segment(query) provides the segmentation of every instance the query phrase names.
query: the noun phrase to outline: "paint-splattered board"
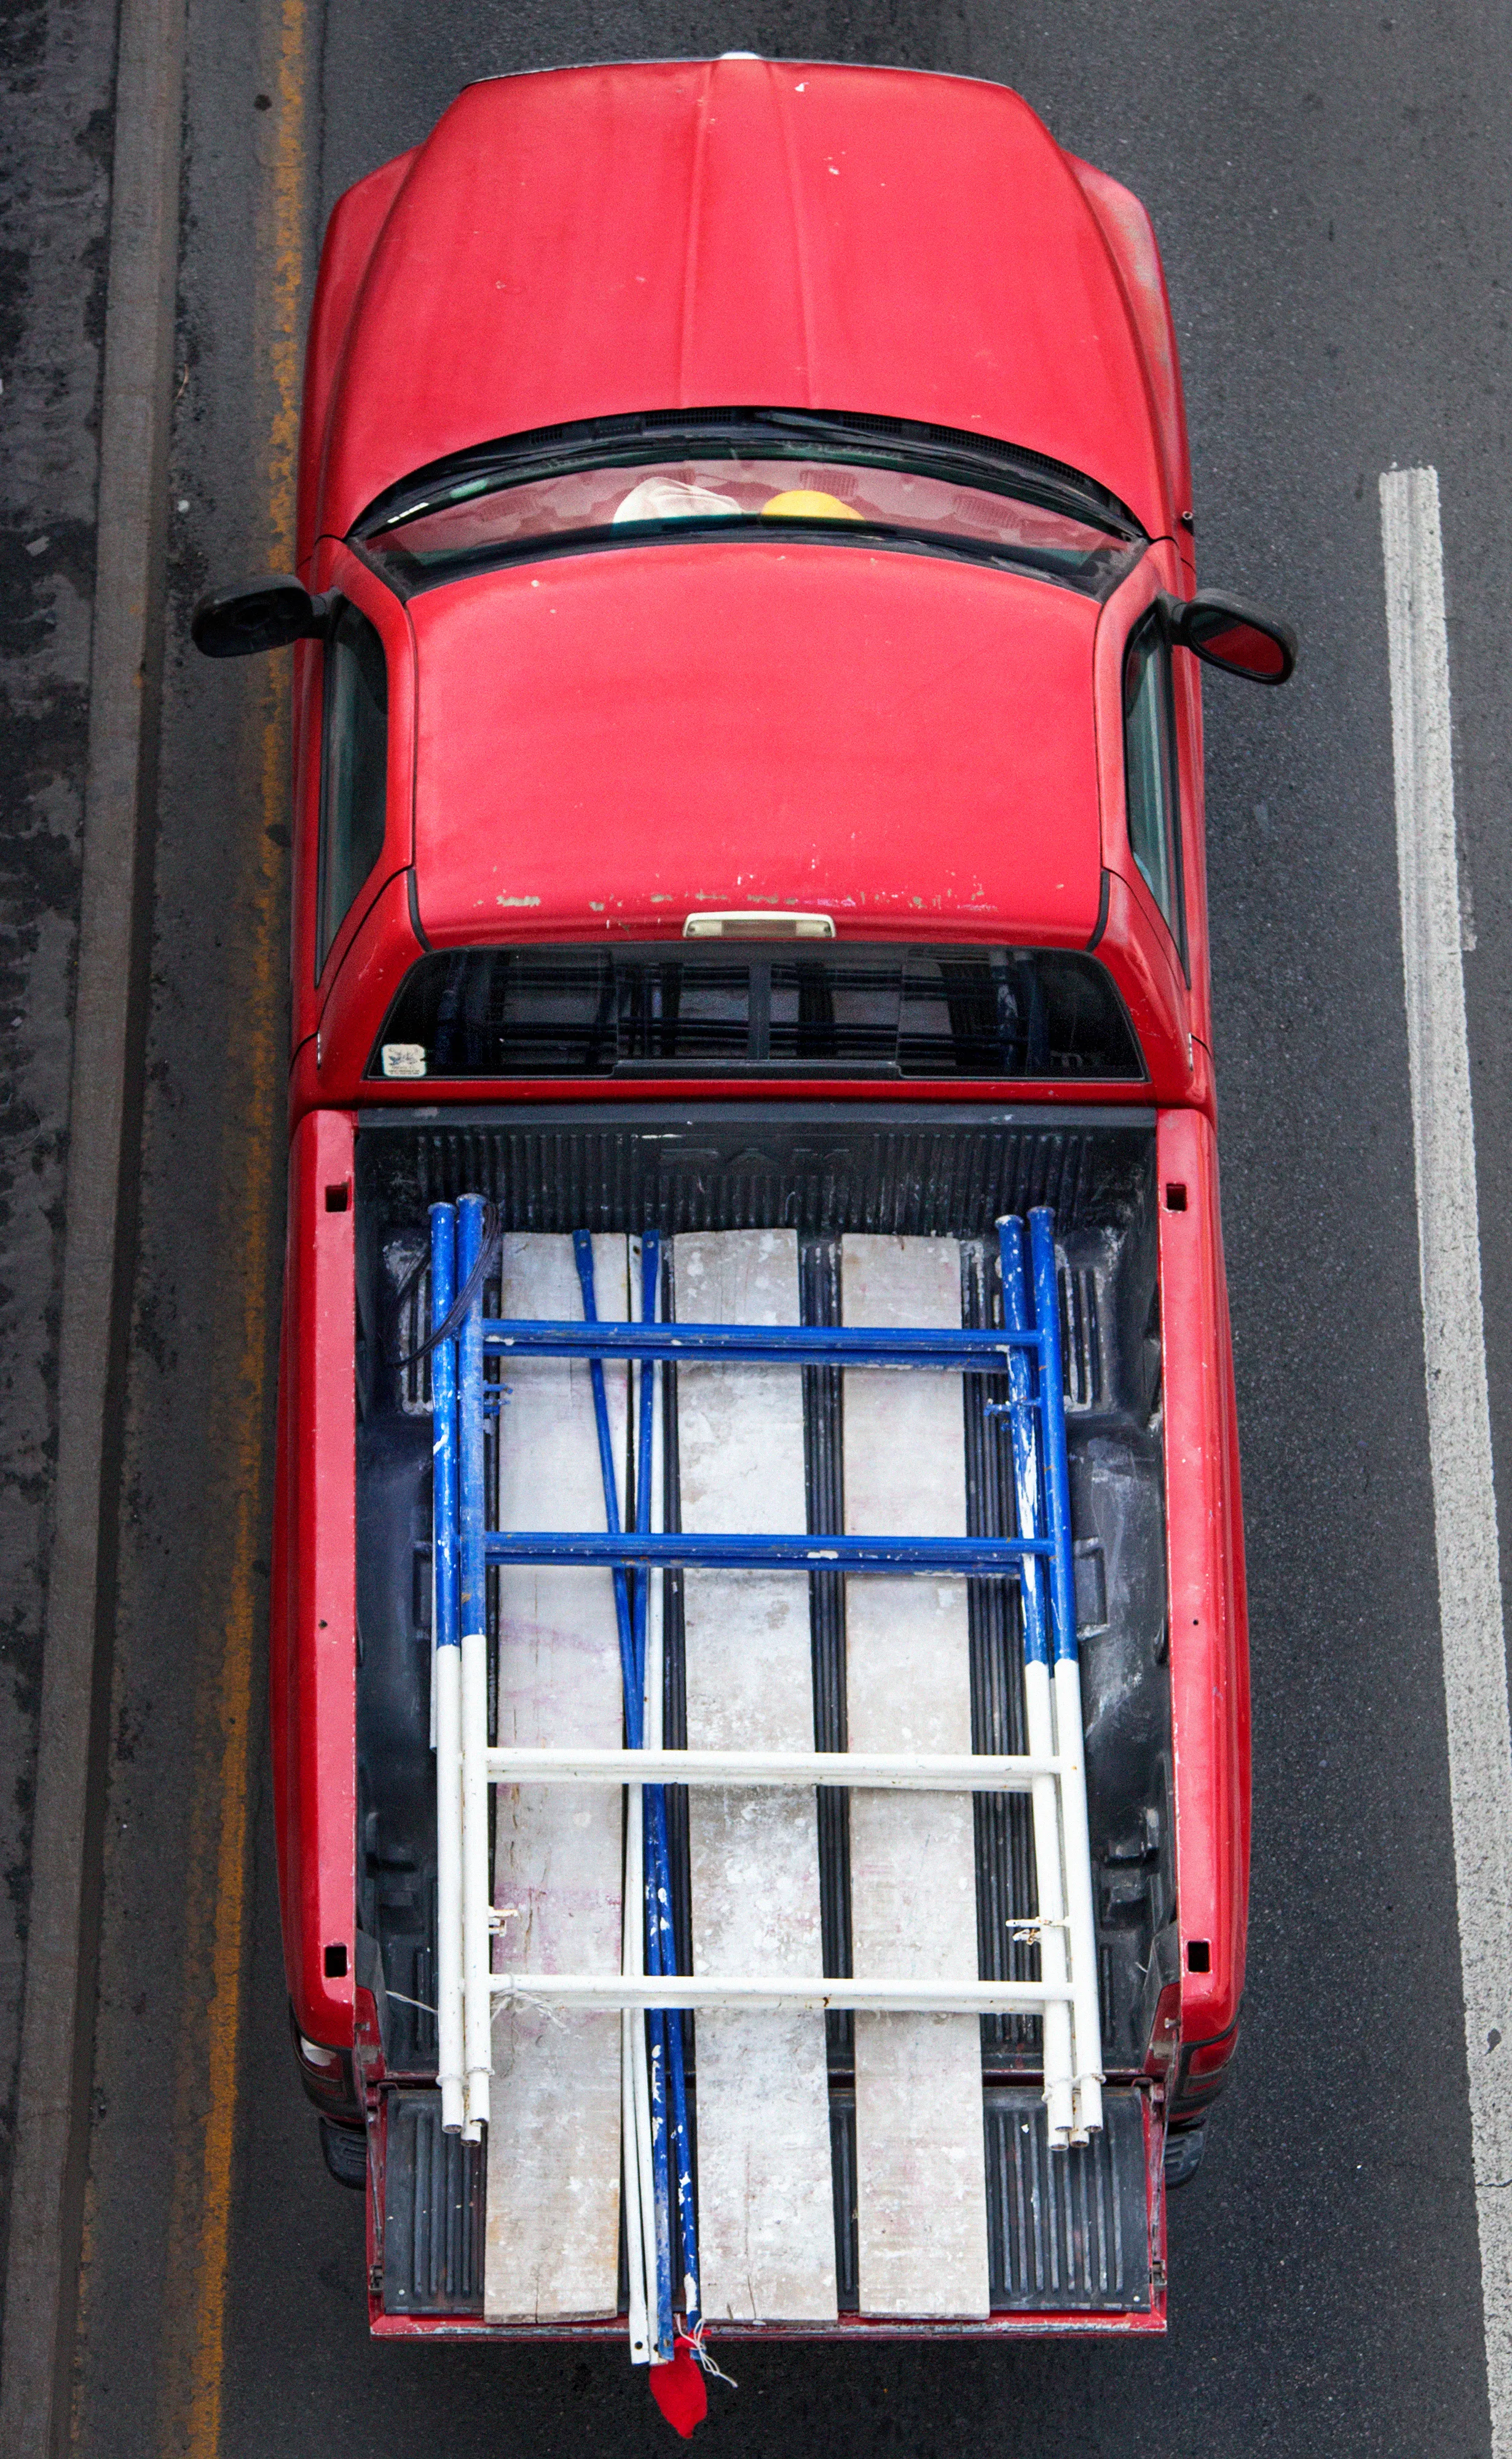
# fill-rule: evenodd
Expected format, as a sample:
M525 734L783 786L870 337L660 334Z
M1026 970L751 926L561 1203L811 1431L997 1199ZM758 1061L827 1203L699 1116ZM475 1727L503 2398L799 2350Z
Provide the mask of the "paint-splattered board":
M492 2321L545 2321L613 2315L618 2302L620 2173L620 2021L614 2012L542 2013L510 2006L494 2012L485 2268L485 2315ZM494 1902L505 1918L502 1960L523 1970L619 1973L621 1954L622 1796L620 1787L499 1786L496 1797ZM621 1746L622 1695L612 1576L608 1570L516 1567L500 1572L499 1743ZM510 1394L501 1417L499 1526L604 1528L603 1492L588 1362L517 1358L508 1365ZM504 1315L572 1320L582 1314L570 1237L520 1234L504 1238L502 1260ZM598 1311L606 1321L626 1319L627 1256L622 1236L594 1239ZM615 1369L605 1373L616 1460L624 1458L625 1376Z
M825 2022L820 2012L703 2012L697 2026L700 2242L704 2310L709 2320L832 2320L837 2308ZM817 1816L813 1791L693 1789L688 1801L694 1966L700 1972L808 1976L822 1970ZM814 1719L808 1575L689 1572L684 1581L687 1738L690 1747L812 1749ZM802 1370L744 1364L679 1368L678 1426L682 1527L705 1533L803 1530L806 1516ZM799 1321L798 1243L789 1230L683 1235L673 1250L677 1313L686 1320L789 1324Z
M704 2012L698 2020L699 2202L704 2309L709 2320L826 2321L837 2310L825 2022L820 2013ZM620 2139L619 2021L590 2012L552 2021L521 2007L496 2015L484 2309L492 2320L565 2320L613 2311L617 2293ZM861 2311L882 2315L977 2317L989 2305L979 2038L973 2017L856 2017L856 2147ZM695 1970L807 1975L822 1968L817 1823L811 1792L693 1789L688 1807ZM972 1978L977 1973L973 1820L969 1797L857 1794L851 1803L851 1919L855 1969L874 1976ZM814 1741L808 1575L689 1572L684 1579L687 1738L692 1747L808 1749ZM617 1971L622 1944L620 1793L529 1787L499 1791L494 1899L509 1922L509 1963L530 1970ZM702 1532L799 1530L806 1524L802 1374L793 1367L682 1365L677 1380L681 1524ZM849 1739L852 1749L971 1749L967 1599L963 1582L853 1578L847 1582ZM616 1746L621 1738L620 1673L609 1573L516 1569L501 1579L500 1740ZM961 1395L957 1376L853 1370L844 1379L846 1527L855 1533L961 1534L966 1521ZM516 1359L503 1426L498 1524L602 1527L602 1493L588 1366ZM798 1252L791 1231L684 1235L672 1250L677 1313L685 1321L794 1323L799 1319ZM959 1251L954 1241L861 1237L843 1244L843 1310L849 1324L959 1324ZM569 1238L514 1236L504 1243L504 1313L572 1320L581 1310ZM595 1240L599 1313L626 1315L626 1242ZM607 1375L615 1457L624 1455L624 1377Z
M988 2313L989 2292L979 2024L975 2017L944 2015L855 2016L859 2295L863 2314L971 2317ZM855 1793L850 1813L851 1913L854 1969L868 1976L975 1981L978 1973L973 1813L969 1796ZM847 1582L847 1732L850 1749L964 1753L972 1750L968 1607L963 1580L850 1577ZM843 1398L846 1526L849 1533L965 1534L965 1474L961 1379L957 1374L848 1369ZM961 1319L959 1246L954 1241L855 1235L843 1241L843 1314L847 1324L957 1328Z

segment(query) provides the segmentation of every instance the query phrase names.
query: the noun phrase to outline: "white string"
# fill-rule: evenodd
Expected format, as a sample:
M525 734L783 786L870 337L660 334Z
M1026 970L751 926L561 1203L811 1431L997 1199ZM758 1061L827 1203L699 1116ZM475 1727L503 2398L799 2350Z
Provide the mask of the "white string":
M723 2369L706 2344L705 2338L706 2323L701 2317L698 2322L687 2329L682 2336L686 2339L694 2356L707 2378L722 2381L734 2389L739 2384Z

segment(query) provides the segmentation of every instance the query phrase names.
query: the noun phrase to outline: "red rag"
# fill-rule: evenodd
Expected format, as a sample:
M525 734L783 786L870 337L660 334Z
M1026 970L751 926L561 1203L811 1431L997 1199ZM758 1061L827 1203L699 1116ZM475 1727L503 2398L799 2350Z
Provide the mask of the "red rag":
M694 2356L692 2342L681 2334L676 2339L672 2362L649 2367L651 2394L665 2419L682 2438L687 2439L707 2414L707 2392L704 2374Z

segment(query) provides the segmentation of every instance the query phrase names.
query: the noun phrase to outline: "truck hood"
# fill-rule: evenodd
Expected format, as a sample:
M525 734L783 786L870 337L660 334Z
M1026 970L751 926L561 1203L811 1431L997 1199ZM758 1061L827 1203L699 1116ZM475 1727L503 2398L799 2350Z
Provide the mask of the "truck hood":
M410 602L417 654L416 888L422 927L436 944L680 930L686 914L711 909L826 910L871 935L953 934L1066 945L1086 941L1096 925L1102 878L1091 665L1099 606L1054 584L935 557L829 543L699 540L620 548L518 566L437 588Z
M379 236L354 309L326 431L320 526L341 536L387 487L445 455L504 436L601 415L694 407L775 406L880 414L979 432L1065 462L1113 491L1155 536L1171 526L1148 383L1120 277L1068 160L1030 108L1005 88L952 77L735 58L583 69L508 77L468 88L418 151Z

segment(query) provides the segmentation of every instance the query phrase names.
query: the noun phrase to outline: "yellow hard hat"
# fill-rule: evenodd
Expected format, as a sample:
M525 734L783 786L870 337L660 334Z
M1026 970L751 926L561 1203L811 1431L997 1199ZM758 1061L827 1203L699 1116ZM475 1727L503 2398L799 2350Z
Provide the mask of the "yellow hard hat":
M862 520L863 516L851 507L829 493L810 489L794 489L782 492L772 497L761 508L763 516Z

